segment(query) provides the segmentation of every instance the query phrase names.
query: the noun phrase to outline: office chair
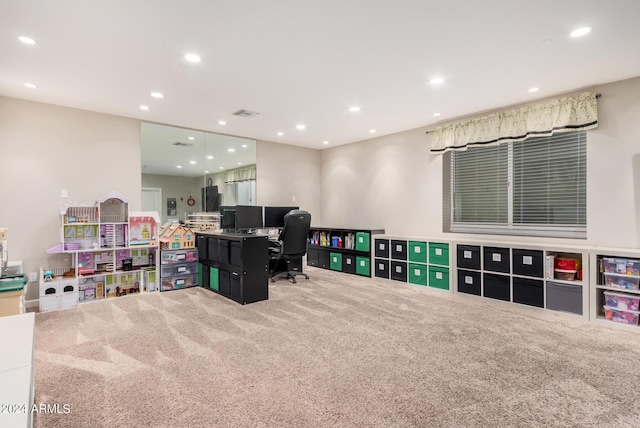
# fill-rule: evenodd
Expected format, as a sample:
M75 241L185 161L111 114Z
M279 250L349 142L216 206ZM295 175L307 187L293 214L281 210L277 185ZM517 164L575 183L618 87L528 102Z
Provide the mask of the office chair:
M269 271L271 278L271 282L275 282L276 278L284 277L296 283L295 276L301 275L308 279L308 275L300 271L293 271L291 265L291 261L300 260L306 254L308 237L311 219L311 214L302 210L292 210L284 216L284 226L279 236L277 241L270 241L270 267Z

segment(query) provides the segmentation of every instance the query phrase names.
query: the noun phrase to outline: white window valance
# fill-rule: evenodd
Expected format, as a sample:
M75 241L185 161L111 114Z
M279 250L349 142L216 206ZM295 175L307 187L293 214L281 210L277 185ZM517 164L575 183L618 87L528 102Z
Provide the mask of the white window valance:
M463 122L439 126L434 130L431 145L431 153L441 154L451 150L465 150L469 147L497 144L506 142L521 141L534 137L550 136L556 133L592 129L598 127L597 116L596 92L586 92L577 96L561 98L548 102L502 111Z
M255 164L246 166L229 170L224 173L224 182L227 183L239 182L243 181L256 180L256 165Z

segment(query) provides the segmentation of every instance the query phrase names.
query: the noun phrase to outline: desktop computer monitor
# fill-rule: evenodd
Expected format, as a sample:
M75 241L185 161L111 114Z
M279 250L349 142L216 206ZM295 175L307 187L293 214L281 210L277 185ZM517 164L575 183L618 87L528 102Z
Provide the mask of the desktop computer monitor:
M264 206L264 227L269 228L284 228L284 216L290 211L299 209L299 207L287 207L281 206L277 207L273 206Z
M236 230L236 206L219 206L220 222L220 228L224 230Z
M241 231L249 231L253 229L259 229L263 228L263 213L262 206L248 205L236 205L236 230Z

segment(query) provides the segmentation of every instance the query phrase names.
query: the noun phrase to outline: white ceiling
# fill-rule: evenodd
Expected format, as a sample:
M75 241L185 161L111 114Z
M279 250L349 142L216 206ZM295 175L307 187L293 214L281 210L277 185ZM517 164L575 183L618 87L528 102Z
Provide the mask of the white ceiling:
M325 148L428 125L480 111L507 106L640 75L640 0L443 0L323 0L164 1L150 0L0 0L0 95L62 105L185 127L315 148ZM583 38L569 38L569 32L585 25L593 30ZM250 120L230 114L241 108L261 113ZM196 51L203 60L197 64L187 63L184 54ZM33 38L38 44L29 47L16 39L22 34ZM435 86L428 84L433 77L444 77L445 83ZM164 100L150 97L152 90L164 93ZM37 83L38 89L25 88L24 82ZM359 113L349 113L350 106L361 106ZM540 87L538 93L528 93L530 87ZM300 122L308 127L304 130L295 129ZM148 112L138 109L143 104L149 107Z

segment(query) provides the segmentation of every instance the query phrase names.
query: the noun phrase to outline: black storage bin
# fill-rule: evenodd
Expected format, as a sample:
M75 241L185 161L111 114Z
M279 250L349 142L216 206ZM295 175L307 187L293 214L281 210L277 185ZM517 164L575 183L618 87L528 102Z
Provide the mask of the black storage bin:
M229 296L230 294L230 275L228 271L224 270L219 270L219 292L225 296Z
M375 257L380 258L388 258L389 256L389 240L387 239L375 239L375 249L374 253Z
M488 271L497 272L510 273L510 263L509 248L491 247L483 247L484 265L484 270Z
M462 268L480 270L481 266L480 250L480 246L468 245L457 245L457 266Z
M544 259L543 252L538 250L514 249L512 251L512 258L513 274L540 278L544 278Z
M210 288L210 268L208 265L200 264L198 268L202 270L200 273L200 278L203 282L199 285L205 288Z
M480 272L460 269L458 269L458 292L476 295L481 296L481 277Z
M218 261L219 263L228 264L229 262L229 241L225 239L219 239L218 242Z
M538 307L544 307L544 284L543 280L513 277L513 302Z
M233 300L239 301L241 297L241 278L239 272L230 272L230 295Z
M202 261L207 260L208 256L208 240L206 235L197 235L196 244L197 249L198 247L198 252L199 260Z
M407 241L399 240L390 240L391 254L391 258L399 260L407 260Z
M235 266L241 266L242 262L242 250L240 242L230 242L229 249L229 263Z
M390 275L392 280L407 282L407 262L396 261L392 260L391 263Z
M214 237L210 236L208 237L207 238L207 249L208 247L207 255L207 259L213 262L217 262L218 260L218 239Z
M309 266L313 266L317 267L319 264L319 251L318 249L309 247L307 251L307 256L306 254L307 261L307 265Z
M582 285L564 284L566 283L547 282L546 289L547 294L546 299L546 308L548 309L572 313L582 315L583 313L582 297L583 289Z
M347 254L343 254L343 262L342 266L343 272L348 273L355 274L356 272L356 259L354 255Z
M500 300L510 301L510 278L509 276L484 273L483 275L484 291L484 297L494 298Z
M319 254L319 267L325 268L328 269L330 268L330 252L328 251L320 251Z
M390 278L389 267L389 262L388 260L380 259L376 259L374 260L375 266L375 276L377 277L389 279Z

